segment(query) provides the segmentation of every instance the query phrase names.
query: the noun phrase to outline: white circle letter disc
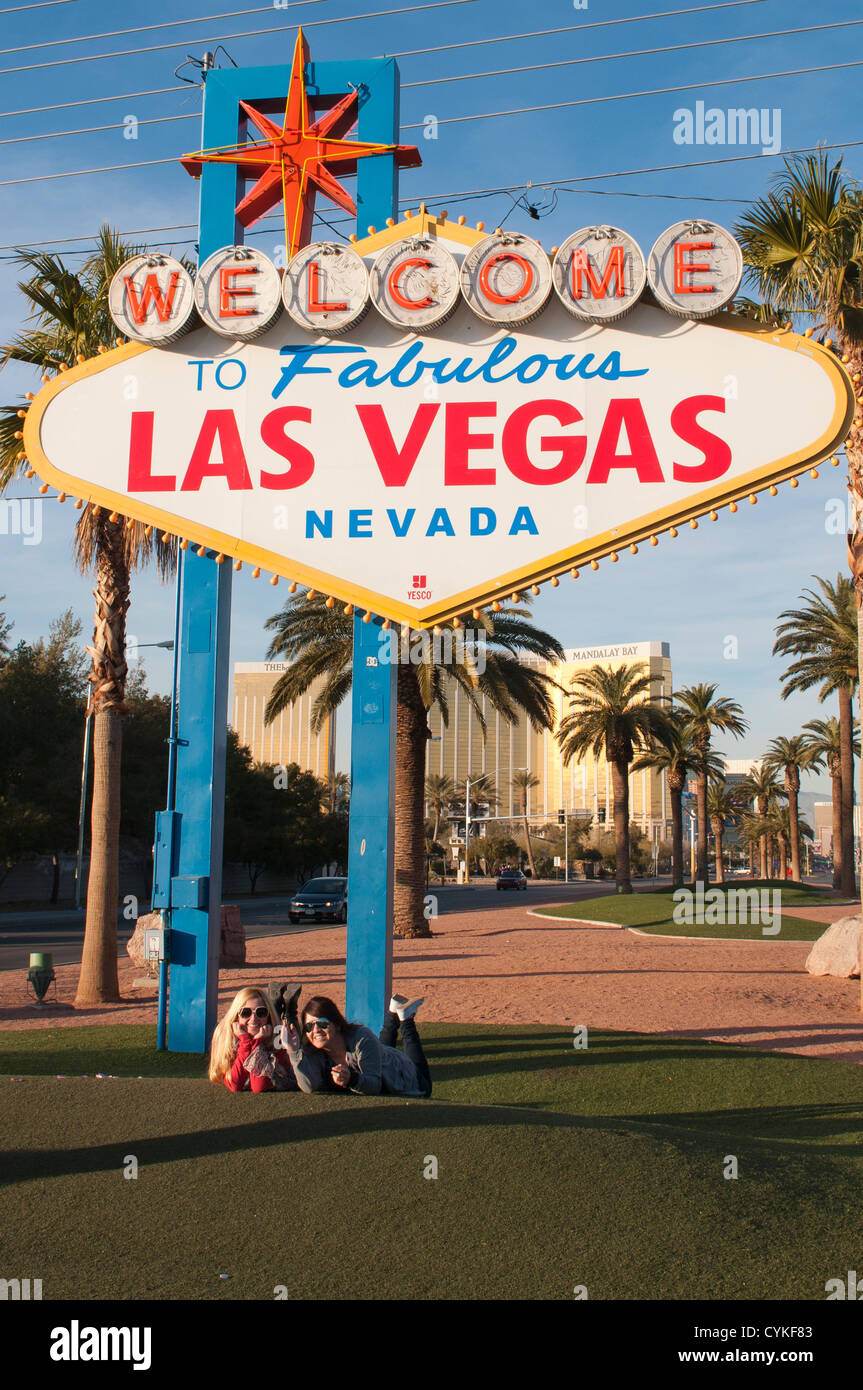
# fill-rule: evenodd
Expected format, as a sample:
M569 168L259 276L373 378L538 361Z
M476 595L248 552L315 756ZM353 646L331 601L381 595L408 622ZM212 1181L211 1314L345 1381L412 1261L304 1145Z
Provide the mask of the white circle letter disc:
M283 303L292 320L306 330L334 335L346 332L360 321L368 310L368 273L362 258L352 248L333 242L311 244L297 252L290 262L282 283Z
M379 254L372 267L370 279L372 301L381 316L394 326L418 332L428 332L440 326L451 316L458 304L460 290L458 266L453 256L431 238L415 237L404 239L386 248Z
M534 240L514 233L496 233L471 248L462 261L460 276L462 292L472 311L487 322L515 325L528 323L541 312L551 291L551 268L547 255Z
M122 334L134 340L157 345L171 343L195 325L194 284L191 276L182 264L172 256L155 252L135 256L124 263L113 276L109 289L108 301L110 316Z
M689 220L673 225L656 240L648 259L648 277L651 288L659 304L670 313L687 318L706 318L716 313L732 300L739 286L743 268L740 246L727 230L713 223Z
M209 257L199 269L195 284L195 302L201 317L208 326L223 336L233 339L249 340L265 332L275 321L282 309L280 276L275 266L267 256L253 247L233 246L222 248Z
M552 266L552 278L555 291L566 309L577 318L593 322L608 323L619 319L634 306L643 291L646 280L646 268L641 249L630 235L614 227L603 226L582 229L572 234L559 248Z

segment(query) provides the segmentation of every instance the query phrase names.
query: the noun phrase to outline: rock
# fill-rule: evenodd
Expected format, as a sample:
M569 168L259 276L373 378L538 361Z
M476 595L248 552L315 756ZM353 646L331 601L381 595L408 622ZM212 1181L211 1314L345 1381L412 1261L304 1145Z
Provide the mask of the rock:
M221 907L221 934L220 967L229 968L246 965L246 944L244 928L242 926L239 907L234 905Z
M811 974L819 976L828 975L843 978L848 978L860 975L861 952L861 919L859 913L836 920L815 943L805 962L806 970Z
M135 930L126 945L127 953L136 966L143 967L147 964L147 958L145 950L145 933L147 929L162 926L161 913L155 912L139 916L136 921Z
M234 905L222 905L221 913L220 966L224 968L243 966L246 962L246 947L245 934L241 920L239 907ZM136 966L144 967L147 963L144 944L145 933L148 928L162 926L161 914L156 912L142 915L137 919L134 932L126 946L127 953Z

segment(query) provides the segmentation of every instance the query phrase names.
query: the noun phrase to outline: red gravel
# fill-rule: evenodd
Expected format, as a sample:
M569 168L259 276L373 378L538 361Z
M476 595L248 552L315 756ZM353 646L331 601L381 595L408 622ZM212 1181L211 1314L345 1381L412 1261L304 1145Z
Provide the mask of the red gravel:
M403 994L426 996L421 1017L429 1022L566 1024L645 1033L680 1033L778 1051L863 1062L863 1015L860 1011L860 981L810 977L803 969L809 942L693 940L650 937L616 926L595 927L534 917L523 904L490 911L450 914L436 920L433 938L394 943L394 987ZM305 995L317 990L343 1000L345 927L337 927L250 941L246 967L221 971L219 986L220 1011L241 985L278 979L302 981ZM96 1023L156 1023L156 987L132 988L142 971L124 959L119 970L124 1003L88 1009L72 1008L78 966L56 967L59 1006L39 1010L26 1002L24 972L0 973L0 1030ZM833 916L842 916L851 909L833 909Z

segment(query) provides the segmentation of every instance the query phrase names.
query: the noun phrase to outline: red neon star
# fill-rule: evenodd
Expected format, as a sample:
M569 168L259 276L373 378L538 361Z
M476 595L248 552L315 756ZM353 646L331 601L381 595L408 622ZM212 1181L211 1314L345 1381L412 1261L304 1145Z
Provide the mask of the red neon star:
M418 167L422 162L417 147L346 141L345 137L357 121L357 91L346 93L330 111L313 120L305 84L304 68L309 59L309 47L300 28L295 45L284 120L282 128L244 101L239 103L248 118L264 137L264 141L191 154L180 159L184 168L195 177L200 177L203 162L236 163L242 176L258 180L235 208L239 221L248 228L283 200L285 207L286 238L290 255L311 241L316 191L320 191L343 209L356 216L355 202L326 165L338 165L342 174L355 174L359 158L393 153L399 167Z

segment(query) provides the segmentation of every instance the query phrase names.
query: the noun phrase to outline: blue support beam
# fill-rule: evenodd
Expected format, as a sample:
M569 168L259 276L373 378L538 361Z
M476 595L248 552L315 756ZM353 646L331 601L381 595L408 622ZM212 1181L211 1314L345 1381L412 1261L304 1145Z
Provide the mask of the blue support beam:
M359 613L354 616L353 655L350 836L348 871L348 917L346 974L346 1017L381 1031L392 987L393 839L395 762L394 735L397 700L397 666L390 658L390 644L379 622L364 623Z
M181 601L176 782L177 842L172 845L169 1050L206 1052L216 1020L219 951L231 588L232 569L188 550L185 559ZM379 1029L390 987L392 888L392 799L395 727L395 668L365 666L369 641L381 642L380 626L368 623L355 639L354 704L365 711L364 721L354 723L354 789L352 793L347 1002L350 1016ZM355 85L359 90L358 139L390 144L398 143L398 67L393 59L308 64L305 77L312 95L340 95ZM236 144L241 101L284 100L291 69L289 65L212 70L206 76L202 149ZM230 165L204 164L201 181L199 263L222 246L242 244L243 230L236 221L237 174ZM393 156L359 160L356 197L358 234L397 215L397 168ZM378 700L381 717L370 718L369 706Z

